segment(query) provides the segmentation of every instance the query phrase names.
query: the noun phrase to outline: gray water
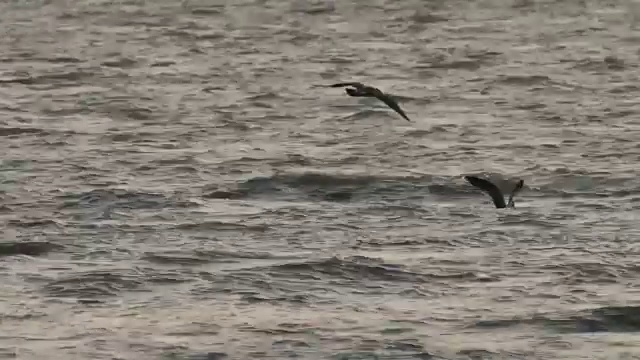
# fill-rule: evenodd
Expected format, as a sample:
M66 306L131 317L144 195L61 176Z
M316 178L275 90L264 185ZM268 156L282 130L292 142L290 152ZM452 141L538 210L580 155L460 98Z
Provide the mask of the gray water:
M640 359L638 212L640 208L639 85L640 3L628 1L368 0L322 1L150 1L3 1L0 14L0 222L3 234L0 261L0 358L35 359L378 359ZM488 196L464 182L467 173L491 177L505 190L521 177L526 182L514 209L495 209ZM375 99L346 97L343 89L313 87L340 81L362 81L397 96L412 122L407 122Z

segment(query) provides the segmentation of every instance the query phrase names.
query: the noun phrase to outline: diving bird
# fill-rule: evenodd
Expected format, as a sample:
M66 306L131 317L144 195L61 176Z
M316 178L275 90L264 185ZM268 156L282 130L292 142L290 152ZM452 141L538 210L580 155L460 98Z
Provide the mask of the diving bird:
M386 104L389 107L395 111L408 121L411 121L405 113L400 107L395 99L391 96L374 87L365 85L361 83L357 82L348 82L344 83L338 83L327 86L334 88L339 87L348 87L344 90L349 96L356 97L374 97Z
M519 180L516 184L509 197L507 205L505 203L503 194L497 186L490 182L490 181L473 176L465 176L464 178L472 185L480 189L489 194L490 198L491 197L496 208L515 208L515 204L514 199L515 195L521 190L524 184L524 180Z

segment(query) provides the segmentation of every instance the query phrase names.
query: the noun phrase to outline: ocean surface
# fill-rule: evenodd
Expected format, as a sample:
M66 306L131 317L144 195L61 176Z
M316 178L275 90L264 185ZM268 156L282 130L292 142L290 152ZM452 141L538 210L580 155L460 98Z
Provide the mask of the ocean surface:
M640 181L637 176L640 160L640 1L552 0L187 0L181 1L3 0L0 9L0 359L218 360L223 359L383 359L478 360L501 359L640 359ZM495 209L489 197L463 180L469 173L491 178L506 192L519 179L525 180L514 209ZM412 121L406 121L376 99L348 97L342 88L316 87L342 81L361 81L396 96Z

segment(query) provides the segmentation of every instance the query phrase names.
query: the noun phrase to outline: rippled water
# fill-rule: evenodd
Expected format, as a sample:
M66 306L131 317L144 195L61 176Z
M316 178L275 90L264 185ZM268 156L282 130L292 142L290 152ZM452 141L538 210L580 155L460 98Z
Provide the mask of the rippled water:
M0 244L0 358L37 359L285 359L630 359L640 353L638 213L640 209L638 67L640 2L586 0L444 1L395 0L305 1L106 1L3 1L0 16L0 220L4 243ZM495 209L487 196L463 181L466 174L488 174L505 189L520 177L526 182L514 209ZM375 99L347 97L341 89L315 88L335 81L362 81L396 95L413 122L408 123Z

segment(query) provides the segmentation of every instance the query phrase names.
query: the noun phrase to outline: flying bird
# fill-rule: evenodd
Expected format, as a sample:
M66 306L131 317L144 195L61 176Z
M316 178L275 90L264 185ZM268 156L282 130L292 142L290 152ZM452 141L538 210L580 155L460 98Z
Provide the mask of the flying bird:
M341 87L348 87L344 90L349 96L356 97L374 97L383 102L389 107L395 111L408 121L411 121L405 113L400 107L395 99L391 96L374 87L365 85L361 83L355 82L348 82L344 83L340 83L329 85L327 86L332 88Z
M473 176L465 176L464 178L472 185L480 189L489 194L490 198L491 197L496 208L515 208L515 204L514 199L515 195L523 188L524 182L522 179L517 182L509 197L507 204L505 202L503 194L497 186L490 182L490 181Z

